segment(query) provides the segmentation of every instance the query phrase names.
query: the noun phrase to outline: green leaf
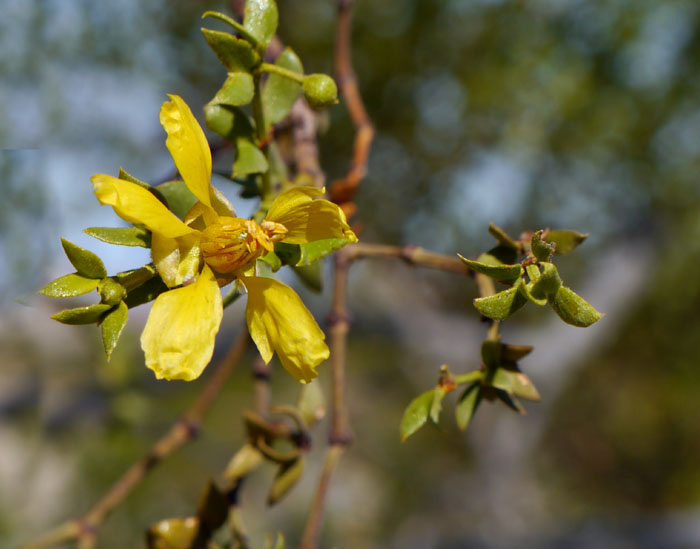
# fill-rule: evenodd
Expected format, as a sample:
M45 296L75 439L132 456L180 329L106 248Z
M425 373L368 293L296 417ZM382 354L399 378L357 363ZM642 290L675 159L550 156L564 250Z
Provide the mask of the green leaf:
M180 180L174 180L162 184L157 187L158 192L163 196L167 207L176 215L183 220L187 213L197 201L197 199L188 188L184 182Z
M304 265L308 265L340 249L349 243L351 241L341 238L331 238L304 243L299 245L300 251L300 257L296 265L300 266Z
M225 495L221 492L213 481L209 481L201 497L197 512L200 525L200 531L204 530L208 535L204 536L206 540L216 530L225 523L229 509L229 503ZM199 535L197 537L201 540L203 536Z
M491 296L474 299L474 305L482 315L495 320L504 320L509 317L522 307L527 301L522 295L519 290L519 285Z
M433 392L433 398L430 407L429 417L433 423L438 424L440 414L442 410L442 402L444 398L447 393L444 387L440 386L436 386Z
M509 247L499 245L480 255L476 261L483 264L496 266L499 265L511 265L517 263L518 255L517 251Z
M301 85L288 78L271 72L262 92L262 100L266 123L271 124L279 123L288 116L301 90ZM275 65L302 75L304 71L301 61L291 48L286 48L275 61Z
M479 380L483 377L483 370L475 370L464 374L458 375L454 377L454 380L457 385L461 385L466 383L470 383Z
M92 227L83 230L85 233L101 241L116 245L131 246L135 246L147 248L151 247L151 232L141 227L118 228Z
M519 401L511 396L508 392L501 389L495 388L491 388L494 392L494 396L500 400L510 408L514 411L522 415L526 414L526 411Z
M230 72L249 72L254 67L260 63L260 57L248 41L234 36L228 33L202 28L202 32L207 42L216 55L219 60L226 68Z
M510 394L534 401L539 401L540 397L539 393L530 379L523 373L517 369L510 369L502 367L496 369L490 380L490 384L494 387L504 390Z
M272 252L268 252L268 253L258 259L258 261L261 261L267 264L271 268L272 272L277 272L283 265L282 261L276 253Z
M243 26L259 42L261 51L266 50L276 31L278 23L278 11L277 6L274 0L247 0L245 4Z
M145 282L141 285L128 292L124 301L129 308L133 308L140 305L147 303L153 300L162 293L169 290L160 277L153 277Z
M535 282L528 289L535 300L545 299L549 296L555 294L562 285L562 281L554 264L550 263L541 263L543 270Z
M224 297L223 302L223 308L227 307L234 303L242 294L238 286L235 283L231 288L228 294Z
M232 176L237 177L244 176L253 173L263 173L267 171L269 166L265 155L254 143L251 139L243 138L238 138L236 141L236 158L233 165Z
M304 463L303 458L299 457L298 459L281 465L280 466L274 480L267 500L268 505L274 505L292 489L301 477L304 467Z
M522 283L517 286L520 293L526 300L531 302L539 306L543 306L547 304L547 300L546 297L539 298L535 297L532 293L532 289L535 283L531 282L526 284Z
M126 325L128 318L128 308L124 302L120 302L118 306L116 307L106 315L101 325L103 346L108 361Z
M321 262L317 262L309 265L304 265L298 266L294 265L290 266L292 270L307 288L317 293L323 292L323 267Z
M252 74L245 72L230 72L222 87L217 93L210 103L237 106L247 105L251 102L254 96L254 84Z
M518 252L522 252L522 244L516 241L507 234L504 230L490 222L488 232L498 241L500 245L514 250Z
M233 134L237 111L234 107L209 103L204 108L205 121L206 125L210 130L227 139L231 140L235 137ZM245 114L240 114L240 116L245 116Z
M490 368L497 368L501 361L502 344L499 341L487 339L482 342L481 349L481 357L484 365Z
M405 411L400 426L400 431L402 442L423 426L427 420L430 413L435 389L431 389L415 398L408 406Z
M38 293L49 297L59 298L74 297L86 294L96 289L100 281L99 279L89 278L80 275L76 273L72 273L61 277L53 281L40 290Z
M224 473L224 478L229 481L234 481L245 476L254 470L264 462L264 456L256 447L249 443L246 443L233 457L228 464Z
M588 233L584 234L571 230L550 230L545 233L544 239L556 245L555 254L559 255L563 255L572 251L582 243L589 235Z
M503 264L497 265L482 263L465 258L461 254L457 254L460 259L472 270L490 277L496 280L506 282L513 282L521 275L522 267L520 264L507 265Z
M61 237L63 248L69 260L75 268L78 274L88 278L99 279L106 277L107 273L102 261L98 256L91 252L82 248Z
M96 323L101 321L105 312L113 307L107 304L95 304L93 305L65 310L51 316L51 318L65 324L74 325L80 325Z
M119 273L113 277L127 290L127 293L139 287L157 275L157 271L153 265L149 264L139 268Z
M515 362L528 355L535 347L530 346L506 344L502 346L501 355L503 360Z
M468 426L481 400L481 386L479 382L475 382L466 388L460 397L455 410L456 418L458 426L461 430L465 430Z
M555 250L555 247L543 240L542 237L543 231L539 230L532 235L531 242L531 249L532 253L537 260L541 262L550 262Z
M581 327L588 327L601 319L603 315L596 310L582 298L570 289L562 285L554 296L549 298L549 302L552 308L563 321L574 326Z
M119 179L131 182L149 190L153 187L147 183L135 177L129 173L121 167L120 168L118 178Z

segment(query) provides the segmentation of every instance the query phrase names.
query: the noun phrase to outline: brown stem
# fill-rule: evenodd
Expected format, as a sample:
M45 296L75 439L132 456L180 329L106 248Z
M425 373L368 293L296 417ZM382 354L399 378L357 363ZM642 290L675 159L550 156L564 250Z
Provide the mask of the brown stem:
M331 199L338 204L343 204L351 201L361 181L367 173L367 165L370 148L374 135L374 128L364 106L352 66L351 55L352 22L351 11L353 0L338 0L338 17L336 31L335 62L336 78L345 101L356 130L353 154L351 166L345 178L334 182L330 192Z
M343 250L351 260L366 258L393 258L400 259L411 265L424 267L452 272L460 274L474 274L459 258L431 252L419 247L408 245L402 247L359 242L346 246Z
M253 371L254 383L254 395L255 409L258 414L264 418L268 416L270 404L270 379L272 370L269 364L265 363L262 357L258 356L254 363Z
M345 402L346 345L349 328L349 318L347 304L347 286L349 269L352 263L352 258L342 250L335 255L334 283L333 298L330 319L331 374L332 378L331 393L331 430L329 436L329 444L323 469L320 476L301 543L301 549L312 549L317 548L325 506L326 497L331 477L337 463L352 439L349 427L348 411Z
M82 517L68 521L46 534L23 546L23 549L37 549L72 540L77 540L80 548L89 549L96 546L96 532L98 528L113 509L123 502L126 498L157 464L197 436L200 429L203 417L217 397L222 387L245 352L249 340L247 330L242 331L224 358L220 361L214 374L209 380L193 404L173 425L170 430L157 441L147 455L135 463L117 480L106 494Z

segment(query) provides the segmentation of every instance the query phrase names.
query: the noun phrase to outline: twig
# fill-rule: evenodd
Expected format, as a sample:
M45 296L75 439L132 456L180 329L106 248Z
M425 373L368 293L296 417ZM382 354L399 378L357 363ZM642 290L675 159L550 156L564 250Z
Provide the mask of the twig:
M329 446L307 521L301 544L301 549L313 549L317 547L330 479L337 463L352 439L349 428L348 413L345 403L345 379L346 343L349 326L349 317L347 307L347 285L349 269L352 263L352 258L342 250L335 255L334 290L330 320L331 374L332 378L331 401L331 429L329 437Z
M316 117L302 96L294 104L291 115L293 121L292 136L294 147L294 158L296 165L297 173L311 176L316 187L325 187L325 175L320 166L318 146L316 138L317 130Z
M346 246L343 250L351 260L363 258L393 258L400 259L411 265L424 267L452 272L460 274L474 274L459 258L430 252L422 248L408 245L401 247L360 242Z
M270 379L272 370L269 364L265 363L262 357L258 356L254 363L253 371L254 385L254 391L255 409L258 414L265 418L268 416L270 404Z
M330 196L333 201L341 205L352 201L359 184L366 174L370 148L374 135L374 128L364 106L358 87L351 60L351 36L352 30L351 11L353 0L338 0L338 18L336 30L335 65L337 81L356 129L352 162L349 170L345 178L334 182L330 191Z
M247 330L243 329L226 355L220 362L215 372L193 404L154 445L147 455L135 463L116 481L105 495L83 516L66 522L33 541L23 546L23 549L40 549L71 540L78 540L80 549L88 549L95 546L97 529L113 509L123 502L126 498L154 467L186 443L196 438L200 430L203 417L217 397L222 387L245 352L249 340Z

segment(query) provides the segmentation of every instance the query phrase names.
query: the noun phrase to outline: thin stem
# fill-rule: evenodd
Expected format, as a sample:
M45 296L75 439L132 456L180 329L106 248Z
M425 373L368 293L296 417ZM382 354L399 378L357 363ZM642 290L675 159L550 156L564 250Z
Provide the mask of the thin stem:
M258 70L264 72L273 73L289 79L298 83L301 84L303 83L304 75L295 72L273 64L263 62L260 66Z
M260 144L267 138L267 128L262 100L261 74L257 72L254 76L254 95L252 103L252 109L255 122L256 138ZM272 190L270 169L268 166L268 170L263 173L261 179L261 195L263 203L268 199ZM269 149L265 147L264 153L268 162L269 167L270 161Z
M79 540L79 547L95 547L96 531L112 510L122 503L139 483L143 480L154 467L186 443L196 438L200 430L203 417L216 399L225 382L245 353L249 340L247 330L243 329L193 404L173 425L169 431L156 442L146 456L135 463L117 480L103 497L82 517L68 521L46 534L23 546L23 549L40 549L71 540Z
M366 175L370 148L374 135L374 128L364 106L352 66L351 54L352 21L351 16L352 0L338 0L338 18L336 30L335 57L335 65L337 81L354 124L356 132L351 166L345 178L335 182L331 188L330 193L331 199L338 204L343 204L351 201L361 181Z
M313 549L317 547L324 513L326 497L332 474L340 458L352 439L349 427L348 411L345 404L345 379L347 334L349 330L349 319L347 305L347 286L349 269L352 263L352 258L342 250L335 255L334 288L330 320L331 366L332 381L331 398L331 429L329 437L329 446L308 517L301 544L301 549Z
M372 258L399 259L411 265L424 267L467 275L473 273L459 258L431 252L419 247L407 245L402 247L360 242L346 246L343 250L350 259Z
M256 412L265 419L268 415L270 404L270 379L272 370L269 364L266 364L260 355L255 361L253 369L254 385L254 399Z
M221 20L234 28L240 35L243 38L251 44L256 50L260 49L260 45L257 39L240 23L234 19L222 13L213 11L206 11L202 16L202 18L210 17Z

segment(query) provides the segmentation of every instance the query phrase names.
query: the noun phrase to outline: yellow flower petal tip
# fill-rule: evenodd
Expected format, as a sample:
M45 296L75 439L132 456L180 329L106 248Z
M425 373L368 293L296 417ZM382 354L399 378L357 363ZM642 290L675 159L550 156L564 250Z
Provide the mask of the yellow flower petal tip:
M210 194L210 181L212 166L211 153L208 142L202 129L188 106L182 98L176 95L168 95L170 100L162 104L160 114L160 122L167 134L166 146L170 152L176 166L189 190L204 204L208 206L212 205Z
M306 383L317 377L316 368L329 357L330 352L325 342L325 335L299 297L291 288L273 279L260 277L241 277L241 281L248 291L248 300L246 310L246 317L251 337L256 344L263 359L267 364L275 351L284 367L298 382Z
M206 265L196 282L187 286L162 293L154 302L145 328L141 337L141 345L145 353L146 366L153 371L158 379L173 380L177 379L189 381L198 378L211 359L213 353L216 333L218 332L223 314L222 299L218 284L211 270Z

